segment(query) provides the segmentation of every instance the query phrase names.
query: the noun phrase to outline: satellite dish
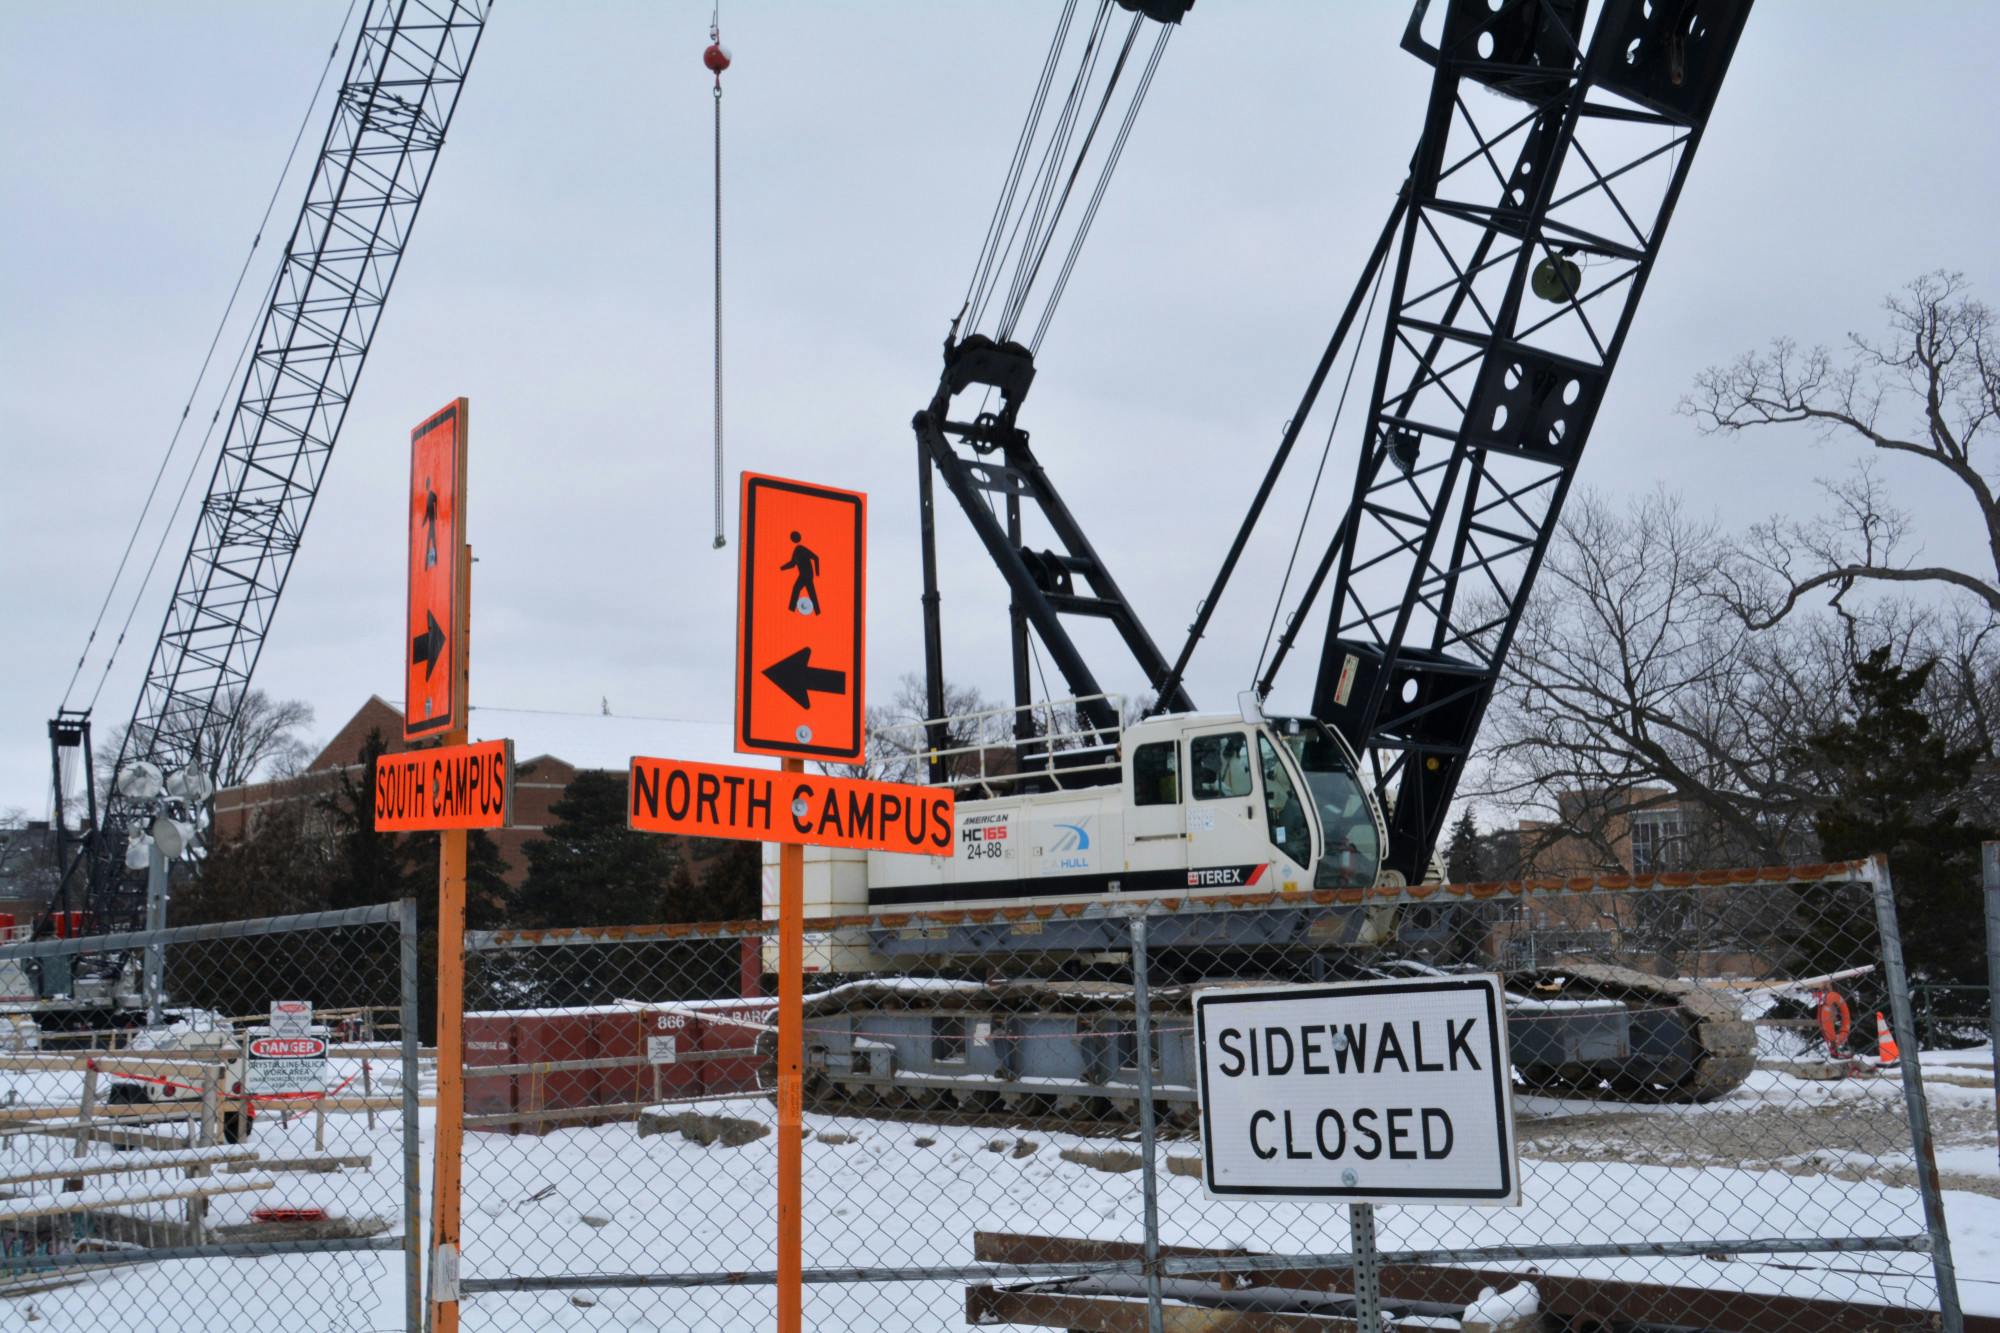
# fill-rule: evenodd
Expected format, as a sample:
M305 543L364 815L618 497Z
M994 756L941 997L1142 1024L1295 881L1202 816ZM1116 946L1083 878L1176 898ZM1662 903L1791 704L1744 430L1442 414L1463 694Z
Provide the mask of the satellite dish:
M145 869L149 865L152 845L152 839L142 833L135 833L128 843L124 859L126 867L132 869Z
M131 800L146 801L158 797L163 789L163 774L158 766L144 760L136 760L127 764L118 774L116 784L119 794Z

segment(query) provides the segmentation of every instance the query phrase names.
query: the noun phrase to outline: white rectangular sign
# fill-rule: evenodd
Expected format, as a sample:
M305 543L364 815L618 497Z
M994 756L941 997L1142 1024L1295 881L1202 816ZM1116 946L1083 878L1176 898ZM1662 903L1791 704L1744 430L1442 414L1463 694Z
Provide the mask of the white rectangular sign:
M291 1036L270 1033L260 1034L253 1030L246 1047L245 1091L254 1096L304 1096L324 1093L326 1088L327 1042L322 1036L312 1034Z
M313 1019L313 1005L311 1001L288 1000L273 1000L270 1004L270 1029L272 1035L282 1037L302 1037L311 1034Z
M1503 993L1497 976L1481 974L1437 978L1199 991L1194 998L1199 1058L1199 1089L1205 1189L1215 1197L1296 1196L1357 1202L1513 1205L1520 1201Z
M673 1034L647 1034L647 1060L653 1064L672 1064L677 1062L677 1036Z

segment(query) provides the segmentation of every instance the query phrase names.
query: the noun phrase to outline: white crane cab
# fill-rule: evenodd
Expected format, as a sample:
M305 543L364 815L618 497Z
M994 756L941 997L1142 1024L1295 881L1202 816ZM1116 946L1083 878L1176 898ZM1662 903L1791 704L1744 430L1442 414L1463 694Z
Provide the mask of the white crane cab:
M806 848L807 915L994 908L1099 901L1124 894L1199 898L1247 892L1301 893L1313 889L1368 887L1376 884L1386 832L1380 810L1359 778L1354 756L1337 734L1310 718L1254 719L1220 714L1169 714L1110 729L1043 730L1034 742L983 739L976 720L947 719L947 733L965 742L937 752L958 792L955 855L930 857ZM767 847L765 916L775 915L775 848ZM1012 719L1013 709L979 717Z

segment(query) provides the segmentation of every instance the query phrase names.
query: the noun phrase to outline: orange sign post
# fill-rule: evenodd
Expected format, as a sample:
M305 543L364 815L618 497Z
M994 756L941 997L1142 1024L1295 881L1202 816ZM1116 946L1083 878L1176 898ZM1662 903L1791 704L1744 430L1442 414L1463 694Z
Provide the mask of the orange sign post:
M941 789L804 774L803 760L859 764L865 752L865 642L866 496L861 493L760 474L742 474L735 727L736 751L781 757L781 771L638 757L631 760L628 826L635 830L780 843L777 1078L777 1333L802 1333L802 1100L803 846L809 844L952 856L954 793Z
M864 754L865 495L746 471L742 477L735 745L739 752L781 756L786 780L799 779L805 757L858 764ZM802 1093L803 851L798 842L781 838L777 1101L779 1130L778 1167L777 1333L800 1333L802 1297L801 1097Z
M470 552L463 537L469 404L461 397L411 431L412 463L409 505L409 596L402 640L406 671L405 738L442 741L446 749L390 757L426 765L434 759L442 765L467 746L467 725ZM410 827L440 827L438 999L436 1023L438 1083L427 1327L435 1333L456 1333L459 1327L460 1183L463 1125L462 1035L467 828L475 826L456 818ZM472 777L472 769L455 769L451 783L456 808L457 776ZM437 789L436 779L427 778L426 801Z

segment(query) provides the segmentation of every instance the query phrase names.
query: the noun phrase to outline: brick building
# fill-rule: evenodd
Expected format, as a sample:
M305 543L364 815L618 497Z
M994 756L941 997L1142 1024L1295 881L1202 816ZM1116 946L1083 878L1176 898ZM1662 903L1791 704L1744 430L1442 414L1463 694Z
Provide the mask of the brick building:
M1692 888L1666 892L1538 897L1511 904L1502 919L1494 921L1485 948L1503 966L1542 966L1566 956L1590 957L1666 974L1762 975L1769 967L1767 952L1783 919L1782 903L1758 889ZM1530 879L1624 873L1642 877L1696 868L1705 863L1696 845L1698 815L1683 810L1665 789L1641 787L1621 792L1573 792L1560 795L1556 821L1521 821L1516 830L1523 876Z
M399 709L378 697L371 697L336 733L298 775L223 789L215 795L214 836L222 842L240 838L253 828L262 811L281 804L307 803L310 807L337 788L343 774L355 780L361 776L361 760L372 734L379 732L389 753L409 750L403 739L403 715ZM507 865L505 879L517 888L527 875L526 846L554 820L550 811L579 770L554 756L541 755L515 762L514 825L489 832Z

